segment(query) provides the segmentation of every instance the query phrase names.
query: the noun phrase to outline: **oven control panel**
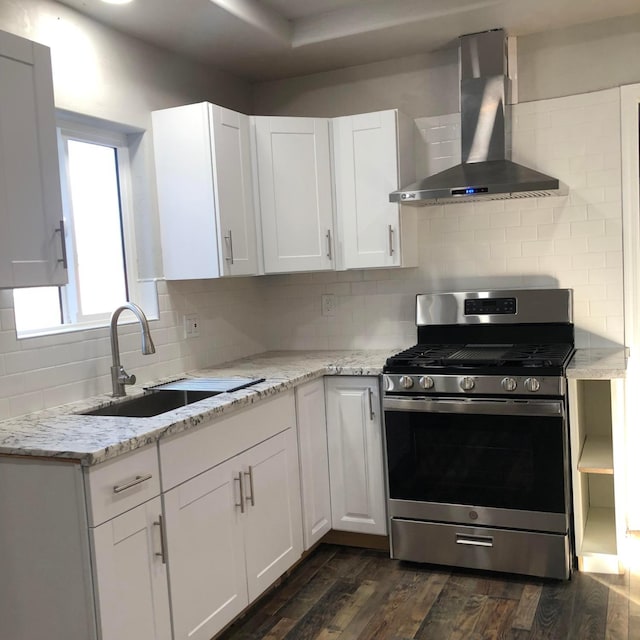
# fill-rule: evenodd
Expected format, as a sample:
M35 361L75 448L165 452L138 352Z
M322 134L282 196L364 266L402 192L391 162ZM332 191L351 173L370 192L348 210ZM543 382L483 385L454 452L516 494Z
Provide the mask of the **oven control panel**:
M484 395L519 396L563 396L565 392L565 378L560 376L521 376L469 375L465 376L440 374L434 375L416 374L384 374L384 386L387 394L422 394L437 395L460 394L475 396Z
M516 315L516 297L506 297L504 298L469 298L464 300L464 315Z

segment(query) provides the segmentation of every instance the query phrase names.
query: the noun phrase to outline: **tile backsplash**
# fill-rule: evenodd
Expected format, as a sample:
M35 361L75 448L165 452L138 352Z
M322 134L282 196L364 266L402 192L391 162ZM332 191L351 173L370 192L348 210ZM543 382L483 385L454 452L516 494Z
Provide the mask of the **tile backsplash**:
M286 349L308 345L314 348L389 347L415 342L413 298L417 292L512 287L565 287L574 289L576 339L579 346L611 346L624 343L619 91L615 89L512 106L512 160L561 179L569 188L568 196L491 201L419 208L419 267L411 269L271 276L266 296L270 324L267 340L271 347ZM424 177L460 162L460 115L416 119L416 175ZM321 317L320 295L335 292L338 303L334 317Z
M418 292L534 286L568 287L574 290L576 337L579 346L612 346L624 343L619 90L609 90L512 106L512 159L559 178L569 186L568 196L483 202L419 208L419 264L417 268L313 273L202 281L159 283L160 320L150 322L157 354L142 357L137 323L121 326L119 332L123 366L143 382L271 349L304 349L395 348L415 343L414 296ZM0 419L110 391L110 352L108 328L16 340L12 292L0 290ZM433 173L459 162L459 115L417 119L417 175ZM197 312L201 331L199 336L185 341L182 317ZM333 317L321 315L321 295L334 293L337 304Z

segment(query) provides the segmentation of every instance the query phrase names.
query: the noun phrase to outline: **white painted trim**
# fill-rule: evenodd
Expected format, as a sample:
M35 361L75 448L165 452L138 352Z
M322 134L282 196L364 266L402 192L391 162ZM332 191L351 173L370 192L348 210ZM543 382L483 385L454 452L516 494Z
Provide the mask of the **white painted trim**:
M630 348L632 357L640 342L640 276L638 269L640 258L640 160L639 156L640 142L640 84L621 86L621 134L622 178L623 242L624 274L625 332L625 344Z
M637 464L637 452L640 448L640 435L636 427L640 409L640 399L636 391L640 373L636 351L640 346L640 275L638 271L640 263L640 84L626 85L620 88L621 106L621 154L622 188L623 242L625 344L629 347L630 352L625 383L628 391L625 395L625 440L626 458L624 462L626 479L626 488L629 497L634 496L640 479L640 468ZM640 506L636 501L629 499L626 503L626 524L629 529L640 529Z

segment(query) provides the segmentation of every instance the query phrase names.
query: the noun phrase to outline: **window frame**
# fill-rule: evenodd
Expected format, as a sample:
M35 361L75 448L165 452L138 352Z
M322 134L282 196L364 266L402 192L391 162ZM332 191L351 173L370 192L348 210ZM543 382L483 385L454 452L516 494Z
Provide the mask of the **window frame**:
M64 322L60 325L23 330L16 325L17 338L26 338L108 326L112 312L100 314L82 315L79 308L79 289L77 277L77 255L73 246L75 241L71 211L67 144L70 139L114 148L117 159L117 176L120 206L120 221L125 279L127 301L136 302L145 308L145 313L150 320L159 318L158 299L155 280L141 281L138 275L138 267L131 156L132 135L140 136L140 130L132 133L129 127L123 127L81 116L76 119L72 115L62 112L57 115L56 124L64 222L68 257L68 284L58 287L62 314ZM69 286L75 291L71 296Z

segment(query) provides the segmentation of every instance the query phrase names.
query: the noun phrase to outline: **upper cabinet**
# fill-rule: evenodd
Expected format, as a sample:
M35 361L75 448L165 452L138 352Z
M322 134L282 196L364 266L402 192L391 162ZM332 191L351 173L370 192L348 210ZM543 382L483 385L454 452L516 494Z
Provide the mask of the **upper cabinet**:
M255 155L265 273L297 272L334 269L334 241L329 123L327 119L291 117L269 117L257 116L253 118L255 134Z
M400 205L389 202L389 193L413 180L413 139L411 123L396 110L378 112L334 118L332 122L337 228L339 239L338 268L345 269L412 266L417 265L417 230L415 209L401 209Z
M2 84L0 94L0 221L3 230L0 236L0 287L5 288L66 284L67 274L62 247L62 210L50 55L49 48L0 31L0 76Z
M222 276L253 275L257 273L257 259L254 202L251 162L250 127L248 116L208 103L201 103L153 112L152 117L159 210L161 224L164 271L167 279L217 278Z

